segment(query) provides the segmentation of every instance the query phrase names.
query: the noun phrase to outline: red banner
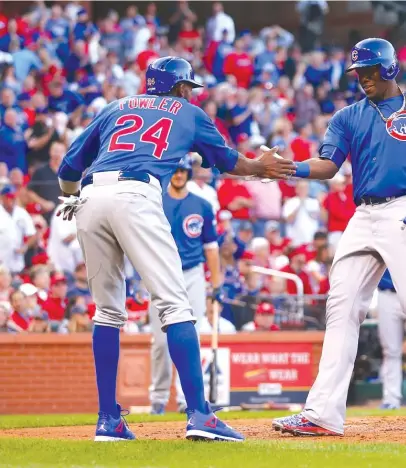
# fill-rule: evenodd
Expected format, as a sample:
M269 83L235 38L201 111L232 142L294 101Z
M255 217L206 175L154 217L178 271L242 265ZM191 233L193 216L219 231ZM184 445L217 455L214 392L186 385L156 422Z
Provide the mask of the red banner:
M298 390L309 388L313 384L312 369L312 344L270 343L229 343L230 352L230 384L231 390L256 390L260 393L269 391L274 386L274 391L278 393L276 386L280 391L297 389Z

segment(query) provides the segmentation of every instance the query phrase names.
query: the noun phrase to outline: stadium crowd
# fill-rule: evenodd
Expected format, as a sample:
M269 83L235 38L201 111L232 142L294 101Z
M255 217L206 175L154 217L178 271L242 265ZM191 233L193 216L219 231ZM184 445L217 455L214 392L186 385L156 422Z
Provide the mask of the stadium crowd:
M144 3L141 10L131 3L122 19L113 9L95 25L79 1L49 7L39 0L21 17L13 18L0 14L0 317L0 332L72 332L90 330L94 308L87 284L85 267L76 235L75 221L63 221L55 215L60 190L57 179L58 167L70 144L109 102L127 95L144 93L145 71L149 63L160 56L175 55L189 60L196 71L196 79L206 85L194 94L193 103L203 108L214 122L226 141L248 157L258 157L260 145L277 146L282 157L302 161L316 155L329 120L336 111L362 97L355 76L345 73L349 52L338 46L324 48L320 41L324 17L328 12L327 1L297 2L302 26L297 36L275 24L258 31L236 30L233 18L226 13L227 6L215 1L204 28L189 2L178 1L166 25L162 23L155 3ZM227 295L220 330L273 330L285 326L282 313L297 294L295 282L274 277L270 279L252 272L253 265L276 269L300 276L306 295L325 295L329 288L327 276L336 245L355 209L352 199L351 165L347 161L335 178L327 183L290 180L265 184L259 181L220 177L215 172L199 167L199 155L190 154L195 168L188 189L210 201L217 216L221 258ZM129 320L125 332L147 332L148 295L128 262L126 270ZM401 67L401 85L406 84L406 46L398 50ZM318 298L306 298L306 310L318 310ZM211 329L209 313L204 328Z

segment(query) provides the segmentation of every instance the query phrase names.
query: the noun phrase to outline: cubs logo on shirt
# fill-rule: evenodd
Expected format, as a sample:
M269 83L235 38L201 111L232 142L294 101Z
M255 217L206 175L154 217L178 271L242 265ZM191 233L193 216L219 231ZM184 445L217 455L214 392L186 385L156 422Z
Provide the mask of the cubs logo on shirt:
M386 125L386 129L389 135L394 138L401 141L406 141L406 110L404 110L394 118L387 121Z
M191 214L184 219L183 224L183 229L186 235L191 238L196 238L200 236L201 235L203 226L204 220L202 216L198 214Z

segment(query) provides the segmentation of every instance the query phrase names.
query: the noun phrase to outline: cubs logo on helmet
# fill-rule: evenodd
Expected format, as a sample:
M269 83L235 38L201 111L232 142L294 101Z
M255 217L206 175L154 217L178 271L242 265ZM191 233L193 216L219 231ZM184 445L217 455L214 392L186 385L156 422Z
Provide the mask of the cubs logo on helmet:
M394 138L400 141L406 141L406 110L404 110L394 118L388 120L386 124L386 129L389 135Z
M197 214L191 214L184 219L183 224L183 229L186 235L191 238L196 238L200 236L201 235L204 221L201 215Z

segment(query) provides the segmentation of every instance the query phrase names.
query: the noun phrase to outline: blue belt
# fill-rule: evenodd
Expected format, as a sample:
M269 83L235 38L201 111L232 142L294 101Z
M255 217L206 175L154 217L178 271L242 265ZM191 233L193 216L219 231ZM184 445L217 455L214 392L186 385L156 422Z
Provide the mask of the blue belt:
M367 205L376 205L383 204L403 196L406 194L404 193L401 194L389 197L364 196L359 199L355 202L356 206L360 206L363 202Z
M149 183L151 179L149 173L142 171L120 171L118 177L118 181L137 181L147 183ZM82 188L93 183L93 174L89 174L82 179L81 186Z

